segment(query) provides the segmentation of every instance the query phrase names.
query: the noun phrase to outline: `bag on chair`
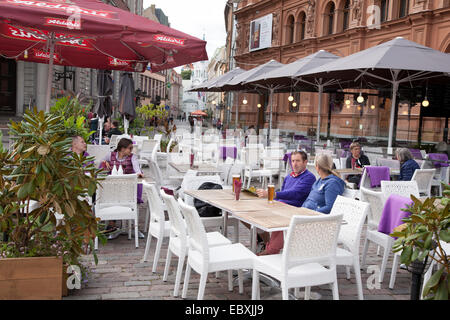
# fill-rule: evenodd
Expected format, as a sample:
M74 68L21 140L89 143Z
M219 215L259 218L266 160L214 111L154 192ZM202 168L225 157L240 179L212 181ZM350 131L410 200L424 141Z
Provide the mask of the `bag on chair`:
M197 210L199 214L200 217L210 217L221 216L221 209L218 208L204 202L197 199L194 199L194 206ZM203 182L198 189L199 190L219 189L223 189L221 185L211 182Z

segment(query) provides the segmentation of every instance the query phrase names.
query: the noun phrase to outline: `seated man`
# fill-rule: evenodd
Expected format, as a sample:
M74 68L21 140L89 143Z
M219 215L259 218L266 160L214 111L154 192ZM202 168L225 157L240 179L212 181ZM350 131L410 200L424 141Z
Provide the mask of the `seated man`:
M108 133L108 137L111 138L112 135L121 135L123 134L118 127L119 127L119 122L117 121L113 121L111 127L111 128Z
M307 163L307 154L303 151L294 151L291 155L291 161L293 172L285 178L282 186L281 191L275 193L274 200L280 201L287 204L297 207L301 207L304 201L306 200L315 181L315 175L306 169ZM270 239L266 246L265 250L257 255L277 254L283 247L283 232L279 231L277 232L272 232ZM258 188L257 193L259 197L267 197L267 190L259 189ZM268 234L263 234L262 237L267 238Z

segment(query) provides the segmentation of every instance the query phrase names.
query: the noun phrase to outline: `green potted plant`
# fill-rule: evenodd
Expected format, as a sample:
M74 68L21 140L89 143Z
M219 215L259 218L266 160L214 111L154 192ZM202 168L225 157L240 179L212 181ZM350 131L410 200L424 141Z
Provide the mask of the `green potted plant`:
M395 230L390 236L399 238L394 243L393 252L401 252L401 262L408 266L414 267L411 272L421 274L427 266L427 261L435 261L438 267L436 271L425 285L422 295L423 299L448 300L450 289L450 276L449 278L450 264L449 257L442 247L442 242L450 243L450 189L449 185L444 184L443 198L428 198L422 201L412 196L414 204L405 209L411 213L409 217L403 219L404 223Z
M57 299L61 297L62 289L62 265L76 265L83 269L78 257L92 251L96 262L97 258L93 249L93 241L98 234L103 241L105 239L97 232L97 221L86 198L94 194L99 182L97 176L101 170L94 167L92 159L72 153L70 136L74 133L66 129L62 116L35 111L27 111L22 122L10 122L10 132L17 138L11 151L4 150L0 152L0 230L5 238L0 247L0 282L5 281L6 286L1 286L10 290L0 291L0 298L19 299ZM58 223L56 213L63 215L63 221ZM33 207L33 201L39 205Z

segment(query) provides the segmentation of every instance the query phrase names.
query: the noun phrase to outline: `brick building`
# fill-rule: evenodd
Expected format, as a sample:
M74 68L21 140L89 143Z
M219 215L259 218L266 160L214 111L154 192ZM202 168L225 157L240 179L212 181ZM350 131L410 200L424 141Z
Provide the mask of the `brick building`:
M393 39L398 36L450 54L450 0L358 0L242 0L235 10L230 10L230 4L225 9L226 28L228 32L227 41L227 53L229 57L233 53L236 65L244 69L250 69L272 59L287 64L322 49L343 57ZM362 113L356 104L330 113L331 123L330 131L332 137L350 137L363 136L387 139L391 104L390 98L371 96ZM316 93L300 92L294 95L298 106L294 109L288 99L289 94L276 94L274 100L273 125L281 130L295 131L306 133L307 129L317 126L318 97ZM430 117L430 112L420 120L420 104L416 105L400 100L398 108L396 137L398 141L417 141L420 121L422 122L422 141L427 142L441 141L448 127L448 114ZM239 105L239 121L244 125L257 124L261 127L268 126L267 112L255 106L259 103L267 105L267 96L247 95L248 105L242 104L243 94L233 98L233 106ZM251 50L250 35L251 22L272 14L272 29L271 42L268 47L260 50ZM322 113L321 134L326 136L330 96L325 95ZM233 32L236 32L235 53L233 49ZM234 14L236 25L232 24Z

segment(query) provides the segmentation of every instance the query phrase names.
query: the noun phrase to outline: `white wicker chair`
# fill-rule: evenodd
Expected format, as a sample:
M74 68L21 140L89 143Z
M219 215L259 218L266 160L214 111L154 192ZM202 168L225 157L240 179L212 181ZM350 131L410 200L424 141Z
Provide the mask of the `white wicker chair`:
M174 291L174 297L178 296L178 294L185 258L188 252L188 235L185 222L180 210L179 205L173 196L167 194L162 190L160 190L160 194L166 205L170 223L170 238L167 252L165 268L163 277L163 281L167 281L169 268L170 266L172 254L178 255L178 265L176 275ZM231 241L218 232L207 232L207 242L210 247L231 244Z
M106 176L105 180L101 181L101 186L97 189L95 205L95 216L101 220L133 220L135 229L135 245L138 249L138 220L137 197L137 174L126 174L128 175L110 176ZM131 223L129 223L129 229L128 238L131 239ZM96 237L95 242L95 249L98 249L98 240Z
M363 300L363 292L360 268L360 240L363 226L369 210L369 204L365 202L351 199L342 196L338 196L334 203L330 214L343 214L343 218L345 222L341 227L339 235L339 242L343 244L344 248L337 247L336 265L345 265L347 270L347 279L350 279L350 266L353 266L356 280L359 300Z
M378 227L386 199L382 192L373 191L365 188L361 188L361 200L369 203L368 223L368 227L366 231L366 238L364 244L362 255L362 261L361 266L365 268L365 264L369 242L369 241L374 243L383 248L384 251L382 261L379 282L382 283L388 260L394 241L394 239L388 235L378 231Z
M339 300L338 286L336 268L336 250L338 237L342 219L342 214L336 214L334 215L325 215L310 217L297 215L292 217L285 242L282 254L268 255L255 257L253 265L252 296L253 300L260 299L259 276L260 272L268 275L280 281L282 292L282 299L287 301L289 288L298 288L305 287L305 299L309 299L310 295L310 287L326 284L332 284L333 298Z
M381 192L386 200L389 196L389 195L394 194L402 196L409 198L413 195L418 198L420 197L417 181L381 181Z
M189 237L189 245L187 265L186 270L182 294L182 298L186 298L191 270L192 269L200 274L200 281L197 299L202 301L203 297L208 273L228 270L228 286L229 291L233 291L232 274L232 270L238 270L239 284L239 292L243 294L243 282L242 269L249 269L253 268L254 253L240 243L210 247L208 243L206 232L201 220L195 208L187 205L180 199L178 199L179 204L187 225Z
M87 146L87 150L86 150L89 155L94 157L94 163L95 167L99 167L100 163L103 159L106 156L111 153L110 147L107 145L94 145L88 144Z
M431 197L431 191L432 181L436 171L436 169L416 169L411 179L412 181L416 181L419 189L419 193L423 194L426 196Z
M156 272L156 269L160 254L161 246L164 238L169 237L171 225L170 221L165 221L164 211L161 205L161 200L157 191L156 187L152 184L143 183L143 188L147 194L148 202L148 206L150 213L150 221L148 227L148 231L146 245L143 258L141 262L146 262L148 258L148 255L151 244L152 237L156 237L157 241L152 270L153 273Z

